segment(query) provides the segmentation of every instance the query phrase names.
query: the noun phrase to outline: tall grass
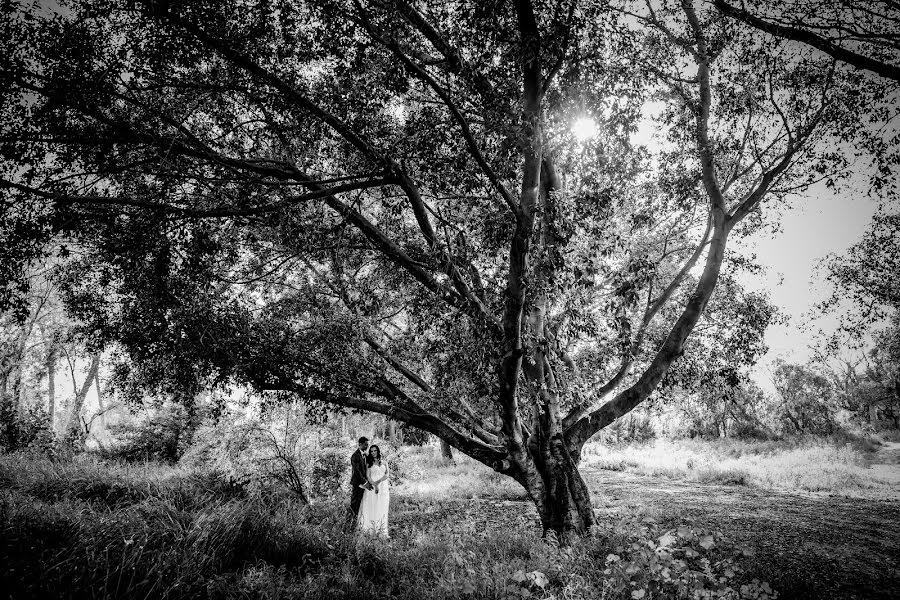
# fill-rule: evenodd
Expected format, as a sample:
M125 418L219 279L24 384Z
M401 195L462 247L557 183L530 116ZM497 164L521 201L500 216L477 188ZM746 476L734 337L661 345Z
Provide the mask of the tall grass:
M900 491L900 470L871 468L876 447L866 441L843 438L799 438L791 440L774 441L708 440L658 440L642 445L607 446L600 444L590 444L583 449L584 466L706 483L745 484L777 489L809 491L851 495Z

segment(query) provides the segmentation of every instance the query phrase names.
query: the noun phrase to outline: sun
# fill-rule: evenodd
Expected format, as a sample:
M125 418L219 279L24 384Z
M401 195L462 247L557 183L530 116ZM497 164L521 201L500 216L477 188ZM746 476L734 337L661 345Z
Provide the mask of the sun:
M576 139L583 142L590 138L594 137L598 132L598 125L591 117L581 117L572 124L571 130Z

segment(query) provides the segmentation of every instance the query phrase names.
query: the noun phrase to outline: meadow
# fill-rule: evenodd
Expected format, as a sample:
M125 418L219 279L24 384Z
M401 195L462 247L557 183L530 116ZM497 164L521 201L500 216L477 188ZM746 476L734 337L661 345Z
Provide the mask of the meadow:
M596 443L587 445L583 454L583 467L634 473L695 482L746 485L779 490L806 492L819 492L849 496L898 498L900 487L900 442L842 434L829 437L812 436L770 441L725 439L711 440L690 439L676 440L659 439L643 444L608 445Z
M345 533L346 498L316 498L307 506L278 486L249 489L214 472L156 463L124 464L83 454L64 461L20 453L0 456L0 593L11 598L584 598L612 599L699 598L842 597L891 597L891 586L898 583L896 548L884 529L870 533L885 543L870 545L864 557L853 529L874 527L865 520L879 516L883 528L900 526L900 505L894 479L861 474L881 450L864 451L841 443L764 445L751 443L683 441L611 448L590 446L585 455L585 475L594 492L600 524L595 535L564 549L540 536L532 505L514 483L462 456L446 465L435 448L404 448L402 480L392 489L391 540L361 539ZM826 503L801 496L811 480L794 475L804 469L821 473L851 473L824 480L832 490L858 492L857 484L894 498L878 500L881 513L861 498L828 498ZM837 540L842 558L834 565L796 541L799 534L814 542L826 532ZM826 523L813 532L810 519L825 514L860 515L852 522ZM755 520L766 516L784 527L771 529L779 544L769 547ZM818 570L818 564L834 575L834 585ZM780 506L798 516L793 526ZM741 482L723 474L743 473Z

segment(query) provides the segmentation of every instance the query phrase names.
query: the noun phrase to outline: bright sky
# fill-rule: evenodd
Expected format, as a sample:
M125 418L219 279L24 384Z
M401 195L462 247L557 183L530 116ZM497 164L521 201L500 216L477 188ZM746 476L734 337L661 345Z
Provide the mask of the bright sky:
M832 290L825 280L824 270L815 268L823 263L830 253L842 254L853 244L861 239L876 210L876 201L863 194L844 193L837 195L823 186L816 186L804 196L794 198L780 218L781 230L775 234L770 231L759 232L743 240L732 240L736 249L747 252L755 252L759 263L767 268L765 274L744 277L743 281L747 289L768 290L773 303L782 309L789 320L786 324L771 326L765 335L770 350L757 369L756 376L757 382L765 386L771 380L769 366L776 357L801 364L811 357L811 346L815 329L820 327L827 332L834 331L838 321L835 315L816 316L813 312L815 304L829 296ZM801 325L815 315L814 327L804 331Z

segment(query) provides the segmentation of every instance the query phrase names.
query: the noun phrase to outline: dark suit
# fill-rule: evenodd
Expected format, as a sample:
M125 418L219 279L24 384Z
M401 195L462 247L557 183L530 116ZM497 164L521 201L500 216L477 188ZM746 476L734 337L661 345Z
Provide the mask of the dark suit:
M350 457L351 467L351 494L350 511L347 519L351 521L351 527L355 527L358 514L364 490L360 486L368 481L366 475L367 469L366 458L360 450L356 450Z

